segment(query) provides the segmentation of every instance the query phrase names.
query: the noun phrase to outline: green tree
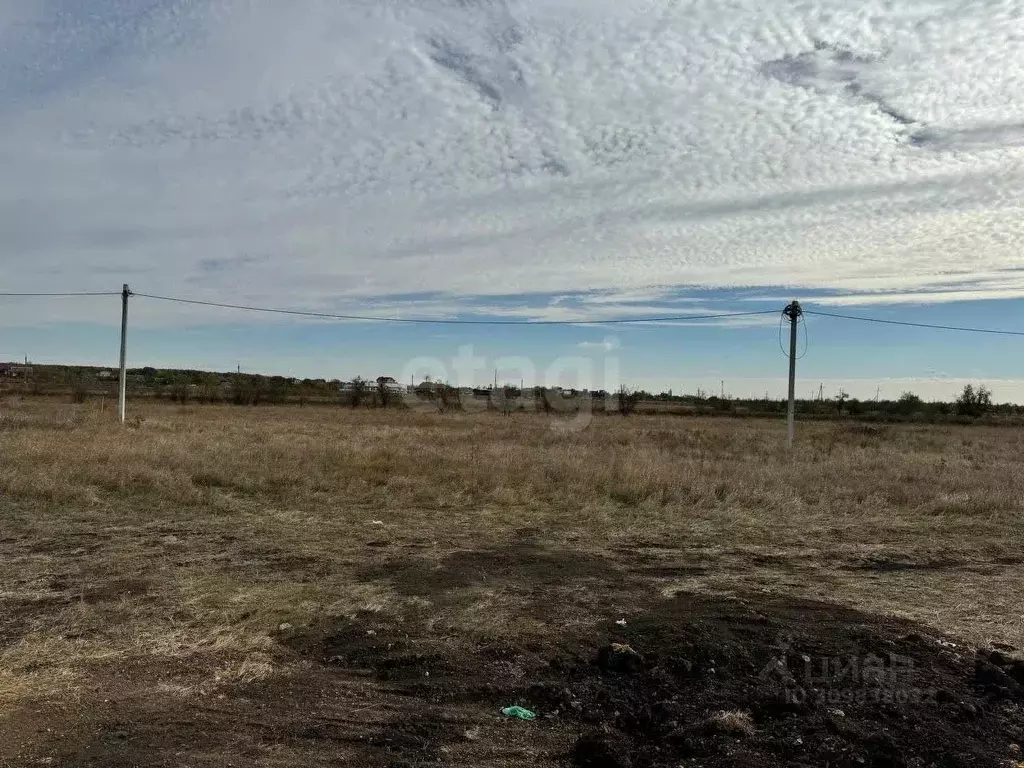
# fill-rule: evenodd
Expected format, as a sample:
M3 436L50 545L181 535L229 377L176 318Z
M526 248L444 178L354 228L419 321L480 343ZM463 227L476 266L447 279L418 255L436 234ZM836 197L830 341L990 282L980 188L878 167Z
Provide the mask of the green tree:
M364 401L368 386L365 380L358 376L352 380L349 392L350 396L349 401L352 409L358 408Z
M389 382L385 381L382 376L377 383L377 396L381 407L386 409L392 401L394 394L393 390L389 388Z
M238 374L233 378L232 389L232 398L234 403L238 405L258 405L265 395L266 389L264 378L260 375Z
M909 391L904 391L895 404L895 410L899 415L909 416L921 410L923 402L919 396Z
M992 407L991 392L982 384L976 389L971 384L967 384L956 402L956 411L958 415L977 418L983 415Z

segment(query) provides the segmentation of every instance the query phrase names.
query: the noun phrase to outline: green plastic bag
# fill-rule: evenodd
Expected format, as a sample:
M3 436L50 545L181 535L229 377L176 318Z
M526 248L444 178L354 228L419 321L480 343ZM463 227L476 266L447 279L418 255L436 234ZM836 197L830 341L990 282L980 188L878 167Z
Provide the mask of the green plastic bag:
M527 721L536 719L536 713L518 706L512 706L502 709L502 714L508 717L512 717Z

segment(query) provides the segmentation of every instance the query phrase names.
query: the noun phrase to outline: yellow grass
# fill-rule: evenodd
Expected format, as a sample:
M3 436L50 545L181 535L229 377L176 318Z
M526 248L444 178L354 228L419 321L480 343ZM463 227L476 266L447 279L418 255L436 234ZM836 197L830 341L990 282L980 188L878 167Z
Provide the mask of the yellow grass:
M756 732L756 725L750 713L742 711L723 711L709 718L708 724L720 732L736 736L750 736Z
M81 696L97 668L156 660L189 670L159 683L172 696L207 696L236 683L266 679L292 663L277 641L323 619L365 611L427 610L439 631L544 633L554 621L583 624L605 596L589 582L568 580L543 617L528 600L530 572L493 576L482 559L479 578L453 601L411 594L385 572L368 578L368 569L404 557L436 565L454 553L483 552L528 538L562 558L589 558L628 577L651 595L680 591L767 592L816 597L919 620L977 643L998 640L1024 646L1024 549L1024 435L1014 429L910 426L871 428L850 424L801 425L795 452L783 448L784 425L776 422L655 416L597 416L584 430L542 415L426 414L341 409L139 406L129 427L115 426L109 409L13 399L0 409L0 611L0 709L40 699Z

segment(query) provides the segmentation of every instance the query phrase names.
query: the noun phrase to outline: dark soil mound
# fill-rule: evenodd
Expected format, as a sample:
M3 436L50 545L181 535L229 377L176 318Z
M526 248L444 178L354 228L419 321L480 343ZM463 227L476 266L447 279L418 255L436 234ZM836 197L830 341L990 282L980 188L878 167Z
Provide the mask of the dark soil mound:
M581 735L565 761L581 768L674 768L686 766L881 768L1006 768L1024 739L1024 664L1002 651L976 651L906 623L820 603L683 597L653 606L645 617L620 628L610 621L605 637L560 639L558 647L510 647L507 642L481 640L473 646L456 650L439 643L423 643L405 622L400 632L366 617L335 633L327 640L324 660L341 667L371 669L383 680L434 704L478 704L483 725L501 706L515 703L535 710L541 718L525 728L570 724Z
M565 669L560 696L548 702L592 726L578 741L572 760L581 768L652 768L684 764L710 766L876 766L888 768L1006 766L1024 734L1024 664L998 652L978 653L894 622L880 622L846 610L810 604L760 606L689 599L677 606L676 621L667 623L664 616L640 621L622 630L617 642L598 651L593 662Z

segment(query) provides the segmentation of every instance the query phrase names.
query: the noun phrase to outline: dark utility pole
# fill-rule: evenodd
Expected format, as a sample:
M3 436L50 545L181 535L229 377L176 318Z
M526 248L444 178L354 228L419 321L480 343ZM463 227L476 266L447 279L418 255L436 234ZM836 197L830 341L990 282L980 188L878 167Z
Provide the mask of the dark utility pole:
M120 352L119 386L118 393L118 418L121 423L125 423L126 413L126 343L128 308L128 299L131 294L128 284L124 284L122 292L122 310Z
M788 386L787 442L789 447L793 447L795 436L795 390L796 366L797 325L802 314L802 310L798 301L794 300L791 304L786 306L783 313L790 321L789 381Z

